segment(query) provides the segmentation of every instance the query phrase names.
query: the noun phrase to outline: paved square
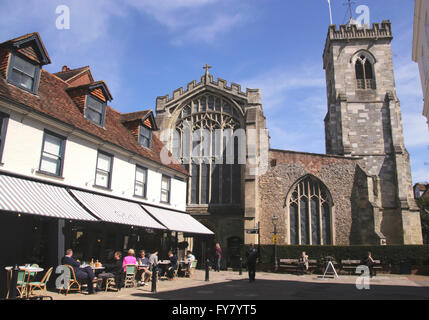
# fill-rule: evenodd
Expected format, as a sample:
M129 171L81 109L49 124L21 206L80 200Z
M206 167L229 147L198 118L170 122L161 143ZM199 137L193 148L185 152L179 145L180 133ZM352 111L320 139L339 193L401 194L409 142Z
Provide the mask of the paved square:
M370 289L357 290L356 285L357 276L340 275L339 279L322 279L320 275L308 275L302 276L290 274L280 274L257 272L255 283L249 283L245 269L241 276L236 272L227 271L217 272L210 272L210 281L206 283L204 270L197 270L192 278L178 278L173 281L159 280L157 293L150 293L151 285L135 288L125 288L118 292L100 292L94 295L90 295L75 293L70 293L66 296L53 292L48 293L56 300L180 300L277 300L300 299L393 299L397 300L412 299L429 299L429 277L419 276L393 275L385 275L381 274L374 278L370 279Z

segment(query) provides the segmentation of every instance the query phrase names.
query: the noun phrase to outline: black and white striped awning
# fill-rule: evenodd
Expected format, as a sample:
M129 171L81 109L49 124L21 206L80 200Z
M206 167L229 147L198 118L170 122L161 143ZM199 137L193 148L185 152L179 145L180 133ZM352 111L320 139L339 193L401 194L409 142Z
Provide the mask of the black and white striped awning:
M72 189L71 192L90 212L102 220L107 222L157 229L167 229L162 225L160 224L141 208L139 204L132 202L110 197Z
M65 188L44 183L5 175L0 175L0 211L6 211L19 213L39 215L49 217L74 220L97 221L97 219L92 216L79 205L72 197Z
M213 235L214 233L194 218L189 214L185 212L179 212L171 210L167 208L154 207L147 205L142 205L144 209L164 225L171 231L175 231L189 233L200 234Z

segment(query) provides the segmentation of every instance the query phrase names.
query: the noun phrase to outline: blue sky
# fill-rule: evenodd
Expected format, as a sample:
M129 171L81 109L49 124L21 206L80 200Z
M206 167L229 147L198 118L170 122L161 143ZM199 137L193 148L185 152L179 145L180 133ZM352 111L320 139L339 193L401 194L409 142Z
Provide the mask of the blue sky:
M30 32L39 31L53 63L45 68L51 72L58 72L64 64L72 68L89 65L96 80L106 80L114 98L111 105L122 113L154 108L156 97L165 95L195 79L199 81L205 63L212 65L211 74L220 78L241 84L243 88L261 88L263 97L263 105L271 138L271 148L321 153L325 152L323 120L327 110L324 71L322 65L322 54L329 23L327 0L90 0L0 0L0 42ZM365 1L355 0L355 5L369 5L371 23L391 19L394 35L392 46L397 93L401 103L406 147L410 153L413 181L429 181L429 132L424 118L421 114L423 101L417 65L411 61L414 1L394 0L377 0ZM58 16L55 12L58 5L69 5L71 22L70 30L58 30L55 23ZM338 25L346 22L345 0L332 0L334 23Z

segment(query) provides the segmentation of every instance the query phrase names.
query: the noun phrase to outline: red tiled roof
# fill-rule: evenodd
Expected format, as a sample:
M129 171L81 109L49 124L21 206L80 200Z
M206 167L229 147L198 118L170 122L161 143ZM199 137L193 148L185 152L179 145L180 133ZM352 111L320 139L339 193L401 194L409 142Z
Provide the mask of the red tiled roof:
M56 76L67 82L67 81L83 72L84 72L90 69L89 66L85 66L85 67L78 68L60 72L54 73Z
M48 61L47 62L48 64L51 63L49 56L45 47L38 32L34 32L24 35L20 36L16 38L8 40L4 42L0 43L0 47L9 47L13 44L20 41L31 37L36 36L37 38L38 39L43 51L44 51L43 54L45 54Z
M151 112L153 111L151 110L144 110L142 111L133 112L131 113L121 114L121 121L124 122L139 120L143 118Z
M106 119L104 128L99 127L84 117L83 113L79 109L65 90L70 88L68 84L57 76L50 73L43 69L41 69L40 83L37 96L18 88L11 84L7 83L6 79L0 76L0 96L24 105L41 113L56 119L129 151L156 162L162 164L160 157L160 151L164 146L160 140L154 135L152 135L152 145L151 149L140 146L138 142L121 122L123 115L119 112L108 106L106 110ZM182 173L188 175L188 172L177 162L165 166Z

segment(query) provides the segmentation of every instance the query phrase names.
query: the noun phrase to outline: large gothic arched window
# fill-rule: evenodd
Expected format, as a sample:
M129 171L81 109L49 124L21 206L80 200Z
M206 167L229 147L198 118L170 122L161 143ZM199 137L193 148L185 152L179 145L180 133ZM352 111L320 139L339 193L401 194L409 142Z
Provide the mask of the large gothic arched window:
M361 53L356 58L355 65L356 81L357 89L375 89L376 87L374 72L372 59L371 59L370 55Z
M176 127L173 137L173 153L182 163L190 173L187 202L191 204L241 204L241 175L242 165L238 163L238 148L239 138L236 134L236 130L241 128L242 114L228 99L212 94L203 94L191 100L181 109L176 123ZM221 152L225 150L232 152Z
M329 245L332 243L331 238L331 215L332 201L326 187L317 179L311 176L307 176L298 182L294 188L288 200L290 237L290 244L297 245Z

